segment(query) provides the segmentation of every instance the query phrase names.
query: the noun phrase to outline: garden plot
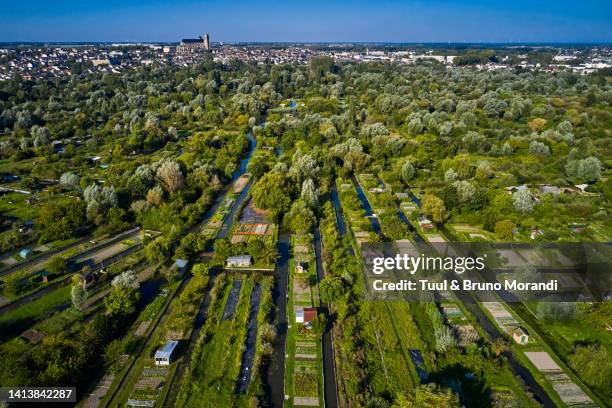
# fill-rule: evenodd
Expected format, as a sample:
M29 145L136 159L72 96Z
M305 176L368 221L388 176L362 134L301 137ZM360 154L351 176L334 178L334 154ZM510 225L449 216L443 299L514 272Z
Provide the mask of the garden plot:
M151 320L147 320L140 323L140 324L137 328L134 333L135 336L143 336L146 332L151 323Z
M157 400L160 396L165 384L169 372L168 368L155 367L152 366L144 368L127 402L127 406L139 406L152 407L156 405Z
M576 263L562 253L562 249L552 249L548 248L543 250L533 249L523 249L517 250L521 257L526 260L530 264L535 266L558 267L562 267L575 266Z
M431 243L446 243L447 241L441 236L437 234L432 234L434 235L429 235L427 236L427 240Z
M74 259L74 263L78 265L85 264L97 264L123 252L128 248L129 248L142 243L142 232L138 230L127 236L121 241L89 253L83 256L79 256Z
M269 224L258 223L256 224L245 223L241 223L237 225L234 231L234 235L268 235L272 233L272 229Z
M442 313L453 330L459 347L465 348L472 344L474 344L480 337L473 325L468 322L461 309L456 305L452 303L447 303L441 306Z
M316 360L318 357L317 353L318 345L317 341L306 340L296 341L296 349L295 358L298 360Z
M384 191L384 186L379 181L377 177L370 173L363 173L356 176L358 180L363 187L365 189L373 193L376 193Z
M246 186L249 182L250 176L249 174L245 174L241 176L235 181L235 182L233 186L233 193L237 194L243 191Z
M239 219L233 230L230 240L233 244L250 241L250 240L256 238L266 238L270 237L274 234L275 228L274 224L270 224L268 221L268 211L262 210L256 207L250 198L247 204L242 211Z
M490 234L479 227L468 224L463 224L459 223L457 224L450 224L450 227L455 231L456 235L458 235L460 239L465 239L466 241L479 240L490 241Z
M588 395L576 384L572 380L552 358L548 352L544 351L533 351L531 352L524 352L526 356L536 368L537 370L541 372L550 383L555 391L564 403L571 407L597 407Z
M28 255L27 259L31 259L34 255L35 256L41 255L53 249L51 244L45 245L39 245L32 248L28 246L23 247L19 249L16 253L11 253L4 255L0 258L0 263L4 266L11 266L24 261L20 254L20 250L32 250Z
M295 236L295 242L293 248L293 255L294 269L295 273L292 278L293 280L293 301L294 305L305 306L312 306L313 302L311 288L307 280L307 274L309 267L313 265L312 234Z
M462 348L466 348L471 345L477 342L480 337L475 329L472 325L468 324L466 325L452 325L453 328L458 341L457 340L457 345Z
M240 297L240 293L242 285L242 281L237 279L233 283L230 292L226 301L222 317L222 320L227 320L233 317L238 301Z
M480 231L480 229L474 226L467 224L451 224L455 231L459 233L475 233Z
M293 298L294 304L302 306L312 306L311 292L310 287L306 284L305 279L294 278L293 293Z
M319 406L320 402L319 395L319 370L317 362L308 362L301 360L296 360L294 375L294 406Z
M354 233L358 246L365 243L369 243L370 239L370 233L366 231L359 230L355 230Z
M409 201L402 201L400 204L400 208L405 214L409 216L418 209L416 205L413 202Z
M544 351L531 351L529 352L525 352L525 355L540 372L549 373L561 373L562 371L561 367L554 361L548 352Z
M588 395L579 387L564 373L558 374L546 374L545 376L551 383L555 391L564 403L571 407L597 407Z
M183 380L176 403L177 406L192 407L206 407L233 406L237 396L242 360L246 351L252 349L247 345L245 350L245 345L248 329L250 301L254 290L254 284L253 280L242 278L242 286L233 319L222 320L223 311L231 289L230 285L224 285L220 295L214 295L209 308L208 316L204 326L201 331L193 352L188 376Z
M227 193L222 202L219 206L214 214L208 221L201 231L204 234L213 236L222 225L224 220L230 211L238 195L231 193Z
M529 262L522 258L520 254L514 250L508 249L501 249L498 253L504 264L508 266L514 267L521 266L529 264Z
M515 317L510 313L502 303L498 302L482 302L483 308L484 306L494 319L497 325L509 334L515 328L519 326L519 324Z
M110 373L112 374L106 374L100 381L94 390L83 404L83 408L97 408L104 397L108 391L114 380L116 374Z
M249 199L247 204L242 211L239 221L240 223L253 224L269 224L269 212L265 210L256 207L252 199Z
M296 263L306 263L311 264L313 260L314 255L313 242L313 238L312 234L307 234L303 235L296 236L296 240L295 244L293 248L293 258Z

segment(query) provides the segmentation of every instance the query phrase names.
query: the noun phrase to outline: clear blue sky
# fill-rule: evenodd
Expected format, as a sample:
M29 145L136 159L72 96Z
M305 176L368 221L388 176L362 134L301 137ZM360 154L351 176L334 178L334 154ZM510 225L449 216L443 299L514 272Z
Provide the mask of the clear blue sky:
M151 0L0 0L0 41L176 41L183 37L193 37L208 31L213 41L252 41L331 42L338 41L385 42L492 42L612 42L612 0L476 0L454 1L449 0L395 1L382 0L360 1L311 0L307 1L199 1L177 0L173 1Z

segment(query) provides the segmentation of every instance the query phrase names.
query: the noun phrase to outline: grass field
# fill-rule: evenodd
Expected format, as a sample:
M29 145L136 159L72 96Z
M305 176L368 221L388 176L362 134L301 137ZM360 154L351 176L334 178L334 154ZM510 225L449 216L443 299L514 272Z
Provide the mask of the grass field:
M53 313L56 308L66 302L70 300L70 286L64 286L38 299L28 303L14 310L0 315L0 339L4 338L8 335L14 335L16 329L18 332L20 327L28 327L35 322L39 321Z
M189 375L183 382L178 399L178 404L185 407L200 407L233 406L238 398L236 394L236 384L239 372L244 341L246 334L246 325L249 309L249 297L254 285L252 280L243 278L243 282L238 303L233 318L226 320L220 320L230 290L233 277L229 277L222 294L211 306L208 316L208 321L202 331L194 352Z

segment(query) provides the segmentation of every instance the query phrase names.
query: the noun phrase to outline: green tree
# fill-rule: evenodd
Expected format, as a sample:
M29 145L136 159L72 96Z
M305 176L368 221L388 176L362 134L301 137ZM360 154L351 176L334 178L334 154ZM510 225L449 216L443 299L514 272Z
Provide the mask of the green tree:
M265 249L265 245L263 241L259 239L252 239L254 240L250 240L247 244L247 250L250 255L255 259L255 263L259 261L262 254Z
M319 201L318 192L316 188L313 180L309 178L305 180L302 184L301 198L311 209L315 210L318 206Z
M338 277L327 276L322 280L321 280L319 285L321 301L324 303L329 304L337 302L343 296L345 292L345 288L342 279Z
M458 395L454 394L450 389L443 388L435 383L431 383L426 385L419 385L410 392L399 395L392 408L458 408L462 407L459 400Z
M292 230L300 234L303 234L312 231L316 218L312 210L308 207L304 201L300 199L294 202L289 212L285 216L285 222L290 226Z
M402 165L401 170L401 175L402 179L405 183L409 183L413 178L415 174L415 169L413 165L408 161Z
M568 176L582 182L596 182L601 176L602 166L600 160L592 156L582 160L569 160L565 167L565 171Z
M52 257L50 261L46 264L46 269L50 272L56 274L60 274L66 271L67 267L65 258L59 255L55 255L57 256Z
M165 190L171 193L176 191L183 187L184 183L184 177L180 165L176 162L172 160L162 160L157 169L156 173L156 177L160 182L163 186Z
M495 231L501 239L507 240L512 239L513 231L516 226L511 220L506 219L496 222L495 227Z
M206 276L208 276L209 272L209 265L207 264L201 263L197 263L195 264L194 264L191 270L194 277L199 278Z
M152 264L163 262L165 261L168 255L170 249L168 240L164 237L159 237L147 244L144 248L145 255L149 263Z
M424 214L431 218L433 222L439 223L443 223L447 217L447 213L446 208L443 201L438 197L434 195L430 194L426 194L423 198L422 203L422 209Z
M56 240L73 238L77 235L77 231L86 223L85 212L86 203L82 201L77 201L70 199L58 199L49 204L45 204L41 207L37 224L40 230L40 242L47 242Z
M542 118L535 118L527 123L530 129L534 132L535 132L539 133L543 131L547 123L547 120Z
M19 295L25 288L27 286L25 282L25 272L22 271L11 274L4 279L5 280L3 289L3 293L8 297L15 297Z
M276 172L269 172L256 182L252 190L252 195L255 203L259 208L269 210L273 218L276 219L283 213L289 210L291 205L290 187L285 176Z
M514 208L519 211L524 213L532 211L535 204L535 199L534 201L533 195L529 189L522 189L513 193L512 197Z
M71 298L73 307L79 311L83 311L83 308L88 297L88 292L84 282L79 281L79 282L74 283L71 289Z
M112 315L129 315L135 311L136 304L140 297L140 294L138 290L140 285L133 271L126 271L115 277L111 283L112 289L111 294L104 298L104 301L107 312Z

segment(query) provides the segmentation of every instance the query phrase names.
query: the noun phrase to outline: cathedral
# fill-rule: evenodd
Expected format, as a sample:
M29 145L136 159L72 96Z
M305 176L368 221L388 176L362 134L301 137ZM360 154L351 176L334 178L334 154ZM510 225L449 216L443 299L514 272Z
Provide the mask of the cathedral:
M177 53L193 53L207 51L211 50L210 43L209 35L207 32L205 35L200 37L196 39L182 39L179 46L177 48Z

